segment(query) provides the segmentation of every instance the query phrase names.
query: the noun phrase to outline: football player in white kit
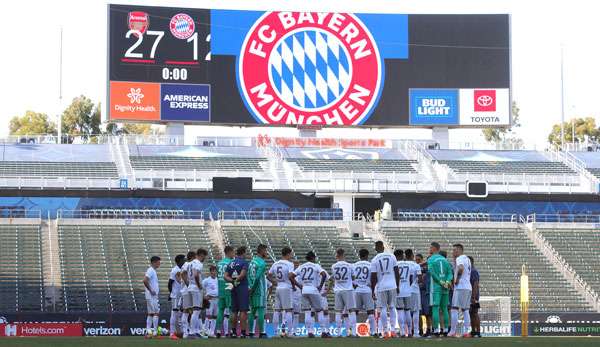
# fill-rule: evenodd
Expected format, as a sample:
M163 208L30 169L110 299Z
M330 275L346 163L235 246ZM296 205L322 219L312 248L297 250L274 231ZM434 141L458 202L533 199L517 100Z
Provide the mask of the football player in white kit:
M273 323L276 334L280 331L283 338L292 332L293 320L292 312L293 306L293 291L299 291L291 275L294 271L294 265L290 260L292 256L292 250L288 247L284 247L281 252L281 259L274 263L269 270L267 275L270 282L275 283L275 295L274 304ZM283 321L283 325L280 327L280 321Z
M355 329L356 323L356 313L355 294L353 284L353 265L345 261L345 250L340 248L336 250L335 256L337 261L332 267L332 276L334 283L334 302L336 326L338 331L342 332L342 321L344 318L347 336L352 337L357 337Z
M462 244L453 244L453 255L456 260L454 279L454 290L452 298L451 311L451 328L448 337L456 337L456 331L458 323L459 310L463 312L464 325L465 329L463 336L465 338L471 337L469 329L471 325L469 309L470 309L471 301L472 287L470 282L471 272L471 264L470 259L464 254L464 249Z
M201 326L200 313L202 305L203 294L202 293L202 280L203 262L207 254L207 251L203 249L198 249L195 253L195 258L185 264L182 272L187 276L187 296L185 296L183 300L184 308L189 312L191 308L192 313L189 330L188 337L192 338L201 337Z
M328 299L328 295L330 291L330 282L331 278L327 272L326 280L322 287L320 291L322 307L323 309L323 324L329 329L330 324L329 305ZM315 316L313 312L313 320Z
M189 284L190 284L188 272L191 272L191 266L192 262L196 257L196 253L193 251L189 251L186 257L187 261L183 265L181 269L182 289L181 287L182 303L182 307L183 311L181 319L183 338L188 338L190 332L188 319L192 311L192 300L189 293L188 288Z
M404 260L404 251L400 249L393 251L396 258L400 275L400 284L399 291L396 302L397 314L397 319L399 327L399 335L405 337L409 335L409 323L406 316L410 315L410 304L409 304L412 292L411 281L411 267L410 263Z
M218 289L217 270L216 266L212 265L209 268L210 277L205 278L202 282L202 286L204 290L204 298L205 302L208 302L208 307L205 307L205 315L204 330L207 334L207 335L212 337L215 336L216 319L218 311Z
M420 283L422 283L422 275L421 266L415 262L413 249L407 249L404 251L405 259L410 265L411 285L411 296L409 302L410 317L405 318L407 322L412 329L412 337L419 337L419 322L421 306Z
M293 273L292 278L294 278L302 290L302 307L305 313L305 323L309 338L315 338L315 333L314 320L311 313L316 313L322 327L326 327L320 292L327 278L327 273L318 264L314 263L316 256L311 250L306 256L307 262L299 266ZM324 330L322 334L323 339L329 337L329 334Z
M399 286L400 276L396 259L391 253L385 252L384 243L381 241L376 241L375 246L377 254L371 261L371 282L372 294L377 302L377 306L380 311L381 320L384 334L380 337L387 338L391 337L390 330L388 323L388 313L395 309L395 305L396 297L399 292Z
M356 308L355 313L357 316L362 310L367 312L371 336L376 336L376 330L374 308L375 308L370 285L371 271L371 263L368 261L369 253L368 249L359 249L359 255L360 261L359 261L353 265L353 270L355 290L355 304Z
M147 304L146 338L150 338L154 335L153 333L157 332L160 309L159 302L159 284L156 270L160 267L161 259L157 256L152 256L150 260L150 265L145 274L143 281L145 293L145 297Z
M171 270L168 283L169 299L172 307L170 319L170 324L169 328L171 333L170 336L171 339L178 339L177 333L181 331L181 318L182 312L181 291L182 287L181 270L186 258L184 254L178 254L174 260L176 265Z

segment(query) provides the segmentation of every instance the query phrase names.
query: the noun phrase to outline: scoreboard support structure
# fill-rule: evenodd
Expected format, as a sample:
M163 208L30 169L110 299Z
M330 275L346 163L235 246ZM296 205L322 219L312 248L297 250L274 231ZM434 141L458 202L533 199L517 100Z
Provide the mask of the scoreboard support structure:
M432 139L438 143L439 145L439 149L449 149L449 128L447 127L433 127L432 130Z

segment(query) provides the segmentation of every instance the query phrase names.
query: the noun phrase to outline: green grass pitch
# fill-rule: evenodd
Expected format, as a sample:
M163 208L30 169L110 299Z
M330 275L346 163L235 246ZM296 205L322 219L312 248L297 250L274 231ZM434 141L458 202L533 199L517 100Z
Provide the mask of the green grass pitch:
M53 337L49 338L0 338L0 346L42 346L47 347L78 346L93 347L108 346L112 347L159 346L207 346L214 347L245 346L252 347L256 346L273 347L311 347L315 346L340 347L391 346L414 347L424 347L428 346L451 347L475 346L490 347L507 347L516 346L523 347L596 346L600 346L600 337L530 337L525 339L518 337L489 338L475 339L402 339L382 340L367 338L354 339L342 338L334 338L325 340L319 339L276 339L260 340L252 339L240 340L222 339L174 341L167 339L160 339L146 340L142 337L102 337L62 338Z

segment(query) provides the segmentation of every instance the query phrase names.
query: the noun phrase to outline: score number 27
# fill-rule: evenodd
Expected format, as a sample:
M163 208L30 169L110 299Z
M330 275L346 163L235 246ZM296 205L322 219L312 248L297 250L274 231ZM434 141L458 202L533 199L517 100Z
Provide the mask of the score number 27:
M126 51L124 56L127 58L143 58L145 54L134 51L143 43L143 35L140 31L136 30L129 30L125 36L128 40L133 34L137 37L137 41L132 44ZM161 40L164 36L164 31L157 31L149 30L145 33L149 36L155 36L154 42L151 49L149 58L153 59L155 56L156 50ZM193 46L193 60L198 60L198 34L196 31L192 36L187 39L187 43L192 42ZM206 62L211 60L211 54L212 53L208 52L205 57ZM205 40L206 42L210 42L210 34L208 34Z

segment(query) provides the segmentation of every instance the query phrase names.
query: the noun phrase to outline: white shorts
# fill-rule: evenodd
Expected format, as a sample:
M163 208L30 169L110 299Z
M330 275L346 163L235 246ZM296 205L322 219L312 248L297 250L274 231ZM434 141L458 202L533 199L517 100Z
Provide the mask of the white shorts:
M205 312L206 316L212 316L216 317L218 312L218 298L214 298L209 300L209 305L206 309Z
M150 314L156 314L160 313L160 306L158 296L147 299L149 298L146 298L147 308L147 313Z
M179 311L181 310L182 302L182 296L180 295L175 298L171 298L171 305L172 311Z
M283 287L277 287L275 292L274 309L277 310L291 310L293 306L292 303L292 289Z
M319 294L302 294L302 308L304 311L308 311L312 310L317 311L321 311L323 310L322 299L323 297Z
M188 291L187 293L183 295L183 309L190 309L195 307L200 308L202 307L202 301L203 296L201 291Z
M371 293L365 293L367 292L360 293L356 292L358 293L355 293L355 308L358 310L370 311L374 310L374 303L373 298Z
M392 308L394 308L396 299L397 293L396 289L388 289L390 290L380 291L376 292L377 306L379 308L387 307Z
M356 306L355 299L354 290L343 290L334 293L334 304L335 310L339 312L344 311L349 312L355 310Z
M420 311L421 309L421 298L420 293L411 293L411 295L409 299L409 310L412 312Z
M302 311L302 297L300 296L293 295L292 300L293 312L297 314L301 313ZM299 290L298 288L297 290Z
M410 308L409 305L410 297L397 297L396 300L396 308L399 310L407 310Z
M453 293L452 300L452 305L450 306L455 307L463 310L467 310L470 308L471 302L471 297L472 291L467 289L455 289Z

